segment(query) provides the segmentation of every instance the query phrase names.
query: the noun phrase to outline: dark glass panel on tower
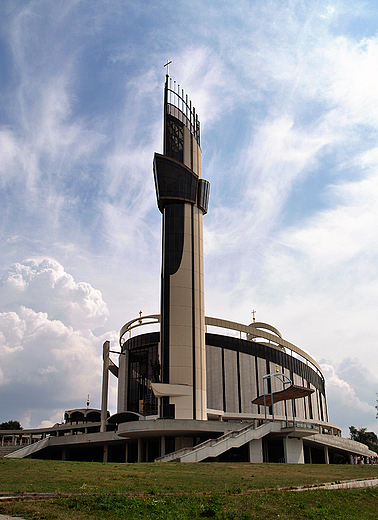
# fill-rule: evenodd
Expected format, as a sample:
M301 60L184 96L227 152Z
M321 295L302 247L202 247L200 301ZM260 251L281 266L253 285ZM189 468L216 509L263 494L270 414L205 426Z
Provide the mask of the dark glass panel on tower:
M155 184L159 208L161 212L164 205L171 203L184 202L195 203L197 196L198 177L188 168L181 164L165 156L155 153L154 162L154 170Z
M158 402L152 391L151 382L157 382L154 380L159 377L157 368L159 364L158 349L158 345L156 344L146 347L141 347L130 350L129 359L129 378L128 401L127 410L150 415L154 415L158 413Z

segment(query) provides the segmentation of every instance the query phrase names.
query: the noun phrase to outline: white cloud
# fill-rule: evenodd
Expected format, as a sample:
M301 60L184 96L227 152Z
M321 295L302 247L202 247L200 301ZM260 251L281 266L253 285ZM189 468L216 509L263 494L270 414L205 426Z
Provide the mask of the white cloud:
M101 292L93 288L90 284L83 282L76 283L71 275L65 272L63 266L53 259L32 259L19 263L13 264L4 275L0 284L1 304L3 309L11 308L15 306L27 306L32 305L34 310L47 312L50 319L57 319L76 329L94 328L104 325L108 317L109 313L107 306L102 298Z
M35 259L12 265L3 278L0 290L3 307L11 307L15 310L0 312L0 328L2 332L0 346L0 380L5 398L2 413L22 416L25 424L36 425L45 419L51 408L64 410L74 406L84 406L88 392L92 395L94 406L100 406L100 396L102 365L101 355L103 342L106 338L116 342L116 332L110 332L100 337L95 336L90 329L104 324L107 318L108 311L99 291L95 290L87 283L76 283L71 275L65 272L61 264L51 259ZM24 408L30 410L25 416ZM62 415L63 411L53 413Z
M267 119L256 129L251 143L243 155L242 169L248 172L248 181L243 193L243 208L249 215L253 214L255 226L260 228L267 236L275 225L291 191L294 184L302 179L316 165L318 152L330 141L331 137L317 131L305 131L301 128L294 125L294 120L284 114L274 119Z
M44 368L39 369L38 373L42 375L47 374L53 373L57 373L59 372L56 366L55 365L51 365Z
M324 92L325 97L335 105L338 122L333 124L338 124L341 130L345 130L344 126L358 123L378 125L378 101L376 95L378 84L378 70L377 66L378 52L378 41L375 37L355 42L344 37L340 37L328 43L321 52L323 56L329 83Z
M10 380L7 378L6 378L2 369L0 365L0 386L3 385L8 384Z
M323 363L321 366L323 372L326 378L327 384L328 399L337 401L338 405L349 409L349 413L352 421L353 414L357 412L368 413L374 415L375 411L374 406L370 405L366 402L360 400L355 391L349 384L338 376L333 365Z
M337 424L342 427L344 436L349 436L349 426L363 427L370 431L377 431L375 401L378 379L361 363L355 358L344 358L341 362L333 363L327 361L321 362L321 367L326 379L326 390L330 417L330 421Z
M361 282L367 276L367 282L371 283L371 276L376 270L374 259L378 251L378 242L374 229L377 215L376 210L378 198L378 177L375 172L370 177L357 182L340 184L329 188L334 201L339 201L335 207L318 212L314 217L300 224L296 227L286 228L279 236L276 244L273 249L270 261L277 263L277 257L287 270L289 263L293 263L293 267L300 276L306 277L309 283L313 281L311 276L335 276L334 282L338 282L342 272L348 273L353 269ZM349 283L345 278L342 283ZM353 291L356 287L349 287ZM367 268L370 263L369 271Z
M2 128L0 132L0 162L1 182L3 187L8 182L10 178L14 176L15 172L20 170L20 166L19 162L20 158L20 150L17 142L12 132L8 129Z
M204 131L215 124L224 113L231 110L235 102L235 85L233 84L231 74L220 57L211 49L203 45L196 45L183 50L174 62L175 74L174 78L180 78L181 88L185 87L185 91L189 96L203 124Z
M57 320L49 320L46 313L38 312L21 306L17 314L13 312L5 312L0 314L0 320L5 340L1 350L2 363L8 376L12 376L19 384L35 380L41 385L45 379L38 376L46 376L57 372L57 365L59 369L59 375L53 378L64 378L64 371L76 368L81 383L88 383L87 379L99 374L98 370L101 363L98 357L99 341L87 331L82 332L76 331ZM75 387L68 394L72 397L75 393ZM7 348L8 344L12 348ZM71 373L71 377L75 375Z

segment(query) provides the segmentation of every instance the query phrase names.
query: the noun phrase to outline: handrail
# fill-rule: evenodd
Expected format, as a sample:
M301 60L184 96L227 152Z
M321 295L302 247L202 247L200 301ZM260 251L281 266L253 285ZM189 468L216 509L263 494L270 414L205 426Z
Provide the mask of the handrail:
M146 325L157 324L155 323L160 323L160 314L155 314L151 315L141 316L140 317L132 319L124 325L123 326L120 331L120 337L119 341L121 346L121 341L125 333L126 333L130 331L135 328ZM132 326L135 322L139 322L136 325ZM155 320L146 322L147 318L149 320Z
M200 450L208 446L215 446L228 438L233 438L237 437L242 434L246 431L250 429L255 429L253 423L251 423L238 430L232 430L224 434L217 438L213 439L209 439L193 447L186 447L158 458L154 461L161 462L165 458L169 458L172 460L174 460L189 452L195 452Z

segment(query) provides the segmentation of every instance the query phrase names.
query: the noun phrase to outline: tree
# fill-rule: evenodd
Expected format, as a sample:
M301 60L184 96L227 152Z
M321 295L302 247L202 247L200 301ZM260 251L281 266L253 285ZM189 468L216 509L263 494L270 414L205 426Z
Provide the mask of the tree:
M21 430L23 429L19 421L18 421L11 420L6 422L0 423L0 430Z
M378 439L377 435L373 432L366 432L367 428L362 428L358 429L353 426L349 426L350 434L351 439L364 444L368 446L370 450L378 452Z

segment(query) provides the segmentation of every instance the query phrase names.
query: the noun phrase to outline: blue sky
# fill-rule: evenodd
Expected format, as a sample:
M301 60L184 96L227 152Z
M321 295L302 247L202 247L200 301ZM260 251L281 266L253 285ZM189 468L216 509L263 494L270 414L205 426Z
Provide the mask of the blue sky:
M191 97L200 117L204 177L211 182L210 209L205 218L205 259L206 315L250 323L252 309L257 309L257 319L277 326L284 338L310 353L322 364L326 377L330 419L347 433L349 424L378 431L374 408L378 382L377 340L375 330L378 295L378 244L376 229L378 213L378 16L375 1L240 1L236 3L213 0L207 2L50 0L31 1L3 0L0 7L0 232L0 420L17 419L26 427L57 422L65 409L84 405L89 392L92 406L100 406L101 344L108 338L116 345L118 330L130 318L159 311L161 217L156 205L152 172L153 152L162 150L162 106L166 59L173 60L169 72ZM115 380L110 393L110 409L115 412Z

